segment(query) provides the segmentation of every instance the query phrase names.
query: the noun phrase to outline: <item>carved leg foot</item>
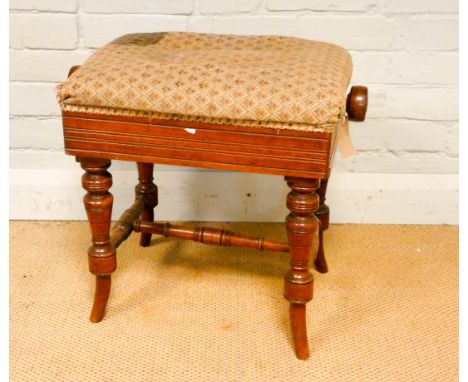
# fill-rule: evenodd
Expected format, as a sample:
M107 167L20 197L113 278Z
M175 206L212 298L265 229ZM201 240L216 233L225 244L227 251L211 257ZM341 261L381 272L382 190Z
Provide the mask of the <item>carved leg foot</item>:
M82 185L88 192L83 199L92 233L92 244L88 251L89 268L91 273L96 274L96 286L94 302L90 319L93 322L100 322L104 316L107 303L109 297L111 280L111 274L116 268L116 251L110 240L109 234L113 201L113 197L108 191L112 184L112 179L111 175L107 170L111 163L110 160L93 158L76 158L81 163L81 167L86 171L82 178Z
M153 182L153 173L154 165L146 163L137 163L139 184L135 188L136 198L140 197L144 199L145 203L145 207L141 214L141 220L152 222L154 221L154 207L156 207L158 203L158 191L157 187ZM140 246L146 247L150 245L151 239L151 233L146 232L142 232L140 238Z
M306 304L300 304L290 303L290 321L292 330L293 340L295 347L295 354L298 359L305 360L309 358L308 340L307 336L306 323Z
M327 230L329 225L329 207L325 204L326 194L328 179L323 179L317 192L320 198L320 204L318 209L315 215L320 219L319 236L319 246L317 256L315 260L315 265L317 270L321 273L328 273L328 267L324 252L323 231Z
M306 303L312 299L313 293L313 276L309 268L309 262L313 239L319 227L319 220L314 213L319 205L319 196L315 193L321 182L316 179L306 179L291 177L284 177L292 191L287 195L287 207L291 212L286 218L286 227L291 257L290 268L285 277L285 297L290 303L290 316L296 357L305 361L309 356L306 322Z
M104 318L105 310L110 293L111 283L111 275L96 275L96 280L95 295L92 310L90 317L90 321L94 323L100 322Z

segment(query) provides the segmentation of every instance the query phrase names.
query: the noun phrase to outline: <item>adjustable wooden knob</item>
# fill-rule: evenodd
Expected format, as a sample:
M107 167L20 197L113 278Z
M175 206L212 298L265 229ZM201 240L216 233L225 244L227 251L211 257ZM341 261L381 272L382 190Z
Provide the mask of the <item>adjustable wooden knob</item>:
M361 122L365 120L366 113L367 109L368 99L368 91L367 87L363 86L353 86L350 91L347 97L346 108L348 119L355 122Z

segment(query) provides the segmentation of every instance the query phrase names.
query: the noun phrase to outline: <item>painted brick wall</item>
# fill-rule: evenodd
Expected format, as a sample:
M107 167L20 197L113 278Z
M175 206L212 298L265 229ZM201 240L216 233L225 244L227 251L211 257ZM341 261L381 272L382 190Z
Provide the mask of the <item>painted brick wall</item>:
M352 83L368 85L370 92L370 106L366 123L352 125L351 131L358 154L348 160L336 159L335 169L340 172L399 173L456 173L458 169L458 2L454 0L153 0L10 0L10 31L11 122L10 127L11 167L17 169L78 168L71 157L64 157L58 105L55 100L54 86L66 77L69 67L83 62L95 49L123 33L159 31L186 31L239 34L282 34L334 42L350 50L355 66ZM127 165L119 164L116 168L125 169Z

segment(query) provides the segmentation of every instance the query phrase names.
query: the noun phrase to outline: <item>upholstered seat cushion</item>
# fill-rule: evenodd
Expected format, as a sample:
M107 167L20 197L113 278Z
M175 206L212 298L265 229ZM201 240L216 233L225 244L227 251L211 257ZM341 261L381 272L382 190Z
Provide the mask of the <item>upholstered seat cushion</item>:
M57 96L63 111L132 116L150 115L160 119L173 119L250 126L260 126L291 129L331 131L345 112L345 96L352 70L352 62L347 50L333 44L283 36L239 36L172 32L164 33L133 34L122 36L97 51L63 83L58 86Z

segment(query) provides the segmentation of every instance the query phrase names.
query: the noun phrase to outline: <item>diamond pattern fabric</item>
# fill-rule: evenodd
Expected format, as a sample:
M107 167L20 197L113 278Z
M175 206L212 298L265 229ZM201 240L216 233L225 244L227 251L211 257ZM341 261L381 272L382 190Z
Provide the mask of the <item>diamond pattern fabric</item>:
M248 126L260 126L290 129L332 131L345 112L345 95L352 71L351 57L346 50L333 44L283 36L241 36L169 32L157 33L129 34L118 38L97 51L57 89L57 97L63 111L132 116L147 115L160 119L173 119Z

